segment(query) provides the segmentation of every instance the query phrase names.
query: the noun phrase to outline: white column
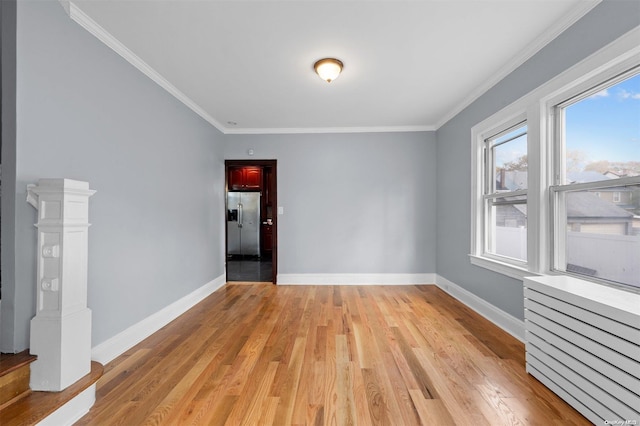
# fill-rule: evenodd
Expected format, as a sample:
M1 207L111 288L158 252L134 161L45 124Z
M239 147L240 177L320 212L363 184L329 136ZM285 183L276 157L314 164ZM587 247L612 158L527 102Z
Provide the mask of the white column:
M38 356L38 360L31 364L31 390L50 391L61 391L90 372L91 366L91 312L87 307L87 263L88 241L88 198L96 192L90 189L87 182L64 179L40 179L37 185L29 185L27 201L38 210L37 281L37 298L36 315L31 321L30 352Z

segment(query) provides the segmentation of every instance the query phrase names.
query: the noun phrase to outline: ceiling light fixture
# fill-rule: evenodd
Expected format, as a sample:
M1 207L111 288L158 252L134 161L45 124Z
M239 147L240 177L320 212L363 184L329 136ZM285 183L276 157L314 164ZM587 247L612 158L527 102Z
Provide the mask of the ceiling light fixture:
M341 72L343 67L343 63L339 60L334 58L326 58L319 60L314 64L314 68L317 74L324 80L329 83L334 80L339 76Z

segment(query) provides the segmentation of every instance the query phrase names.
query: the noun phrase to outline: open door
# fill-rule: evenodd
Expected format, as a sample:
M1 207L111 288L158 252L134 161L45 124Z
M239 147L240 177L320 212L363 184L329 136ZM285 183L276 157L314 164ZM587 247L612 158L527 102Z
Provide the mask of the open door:
M277 165L277 160L225 160L225 203L226 231L225 246L227 281L246 281L253 282L270 281L276 284L277 270ZM267 273L270 278L265 278Z

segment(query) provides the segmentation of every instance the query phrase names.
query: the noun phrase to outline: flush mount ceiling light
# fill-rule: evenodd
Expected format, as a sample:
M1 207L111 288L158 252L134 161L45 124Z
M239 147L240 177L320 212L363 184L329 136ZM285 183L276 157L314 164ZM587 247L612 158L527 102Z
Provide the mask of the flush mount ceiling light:
M343 63L339 60L334 58L325 58L320 60L319 60L314 64L314 68L317 74L324 80L329 83L337 78L341 72L343 67Z

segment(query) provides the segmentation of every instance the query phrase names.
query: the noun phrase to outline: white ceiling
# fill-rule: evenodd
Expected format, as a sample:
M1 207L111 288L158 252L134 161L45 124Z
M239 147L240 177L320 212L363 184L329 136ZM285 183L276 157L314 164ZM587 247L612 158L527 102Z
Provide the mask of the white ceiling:
M596 5L598 1L573 0L325 1L103 0L61 1L73 18L223 132L232 133L427 130L436 129ZM312 69L313 62L324 57L336 57L344 62L344 71L338 79L329 84L319 79Z

